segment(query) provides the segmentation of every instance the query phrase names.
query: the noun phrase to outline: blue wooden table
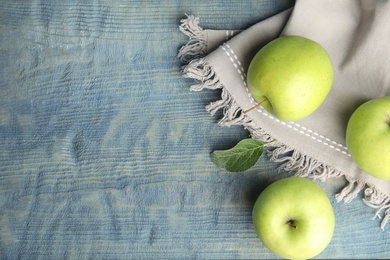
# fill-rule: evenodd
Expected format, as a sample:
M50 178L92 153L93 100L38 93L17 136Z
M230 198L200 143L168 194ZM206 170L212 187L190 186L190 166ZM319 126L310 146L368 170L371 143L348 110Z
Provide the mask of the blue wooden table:
M201 17L201 27L218 29L244 29L257 22L292 6L294 2L285 0L271 1L192 1L186 0L140 1L1 0L0 8L0 259L244 259L275 258L256 237L251 218L252 205L259 194L270 182L293 174L276 171L277 165L263 156L256 166L244 173L229 173L214 166L209 157L211 150L230 148L249 134L241 127L222 128L216 124L219 116L212 117L205 111L204 106L220 97L218 91L189 92L192 80L181 78L181 65L176 52L188 40L178 29L179 23L186 13ZM378 220L372 220L375 210L368 207L358 198L347 204L335 202L334 196L347 184L342 178L320 183L330 197L336 214L336 227L333 240L319 258L389 258L390 227L382 231Z

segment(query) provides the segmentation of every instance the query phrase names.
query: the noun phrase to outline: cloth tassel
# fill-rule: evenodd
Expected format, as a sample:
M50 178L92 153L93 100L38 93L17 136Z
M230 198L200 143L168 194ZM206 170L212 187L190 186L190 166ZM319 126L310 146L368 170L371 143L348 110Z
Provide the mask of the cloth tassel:
M200 91L204 89L211 89L213 90L222 88L222 85L219 80L216 76L214 71L211 67L205 60L201 58L202 59L197 59L192 61L187 65L182 67L182 71L183 77L188 78L194 79L199 84L195 84L190 87L190 91Z
M328 178L335 177L339 177L343 174L332 167L325 165L310 157L288 147L282 144L278 143L276 149L268 151L268 155L271 161L277 162L282 164L278 168L278 170L284 170L290 172L296 172L295 176L304 177L308 177L319 180L324 181Z
M386 225L390 218L390 197L389 197L375 189L370 187L365 189L363 201L369 206L377 209L373 218L374 219L378 218L379 219L382 219L380 226L383 231L385 226ZM385 210L384 214L383 219L382 218L380 214L380 213Z
M186 63L190 60L197 58L204 57L207 53L206 35L204 30L199 25L199 18L192 15L187 15L187 18L181 20L181 24L179 27L180 31L189 37L189 40L186 45L182 46L178 52L178 56L181 62Z
M343 201L346 203L348 203L352 201L353 199L357 197L357 194L363 190L365 186L365 183L355 180L349 180L347 179L349 183L341 192L336 195L336 199L338 202Z
M278 142L271 136L260 127L259 127L252 121L248 121L244 126L245 129L247 129L252 137L253 138L262 142L269 145L271 143L275 146L277 147L281 145L282 144Z
M210 104L206 106L206 110L212 115L216 115L215 114L217 111L226 107L229 107L231 102L232 98L228 93L226 89L222 89L221 98L221 99L211 103Z
M390 218L390 209L387 209L385 212L384 218L382 219L381 224L380 226L382 230L384 230L385 226L389 220Z
M229 106L224 108L224 114L223 118L217 123L221 126L223 126L244 125L249 119L248 117L243 114L242 110L237 103L233 100L232 99L229 105Z

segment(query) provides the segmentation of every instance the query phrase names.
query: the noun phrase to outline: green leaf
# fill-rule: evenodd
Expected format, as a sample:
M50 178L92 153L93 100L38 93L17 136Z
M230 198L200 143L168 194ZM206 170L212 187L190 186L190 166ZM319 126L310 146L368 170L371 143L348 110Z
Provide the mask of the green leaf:
M264 146L261 142L254 139L249 138L241 141L234 147L230 149L226 150L217 150L211 153L211 159L218 167L223 168L231 172L240 172L245 171L252 167L258 161L264 150Z

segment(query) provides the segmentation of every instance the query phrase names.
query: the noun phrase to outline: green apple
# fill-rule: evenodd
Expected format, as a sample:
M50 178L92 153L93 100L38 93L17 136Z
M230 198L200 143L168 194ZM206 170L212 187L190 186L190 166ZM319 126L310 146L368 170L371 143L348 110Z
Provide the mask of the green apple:
M335 220L332 206L325 192L316 184L308 179L297 177L289 177L275 182L268 186L260 195L255 203L252 214L254 226L258 236L267 248L276 254L284 258L295 259L304 259L311 258L319 254L327 247L331 240L334 232Z
M306 117L315 111L323 102L327 96L331 88L333 81L333 67L329 56L325 49L315 41L299 36L285 36L276 39L264 46L254 57L251 62L247 72L247 86L254 99L266 109L271 114L281 120L286 121L295 121Z
M377 178L381 179L390 180L390 96L378 98L366 102L357 108L352 115L348 122L346 133L346 143L349 151L356 164L365 172Z

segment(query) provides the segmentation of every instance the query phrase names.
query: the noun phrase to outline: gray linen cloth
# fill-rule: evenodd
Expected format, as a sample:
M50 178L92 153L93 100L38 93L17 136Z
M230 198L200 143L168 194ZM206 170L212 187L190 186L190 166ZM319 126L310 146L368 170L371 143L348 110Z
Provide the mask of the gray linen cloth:
M240 125L248 129L252 137L266 143L274 141L268 154L273 161L280 162L280 168L295 172L299 176L323 180L332 177L345 177L349 183L336 197L338 201L349 202L363 192L363 200L369 206L376 209L375 217L382 218L381 224L382 230L390 217L390 182L377 179L360 170L351 157L345 144L345 133L348 120L357 107L366 101L379 97L390 95L390 1L354 0L331 1L327 0L298 0L293 8L258 23L243 31L231 30L205 30L198 25L199 19L193 16L183 19L180 28L190 38L188 43L180 49L179 56L183 62L190 62L183 67L183 76L196 80L190 90L199 91L205 88L212 89L222 89L221 99L210 104L205 108L212 114L222 108L225 114L218 124L223 126ZM328 52L334 65L335 75L334 82L330 93L320 108L307 118L294 122L283 122L273 117L261 108L247 114L242 113L256 104L246 85L246 72L253 55L267 43L282 35L300 35L318 41Z

